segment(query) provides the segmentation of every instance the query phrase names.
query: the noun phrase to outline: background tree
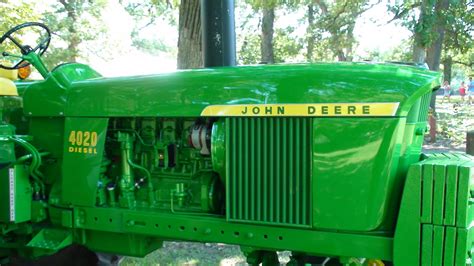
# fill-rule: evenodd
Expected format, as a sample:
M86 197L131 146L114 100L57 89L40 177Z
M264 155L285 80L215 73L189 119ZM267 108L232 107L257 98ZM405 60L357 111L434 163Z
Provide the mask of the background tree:
M162 22L166 23L172 26L176 26L177 24L178 16L177 11L179 7L179 0L151 0L147 1L139 0L120 0L119 2L133 19L134 21L134 26L130 37L132 41L132 46L143 52L148 53L153 55L157 55L162 52L167 53L175 53L175 47L170 47L160 38L146 38L149 36L142 36L142 32L146 31L149 27ZM152 36L156 37L157 35Z
M195 68L199 68L203 66L202 49L202 40L201 17L200 0L181 0L179 8L179 25L178 54L177 63L178 69Z
M373 6L379 2L369 4L369 0L360 0L348 1L338 0L334 1L316 0L310 0L307 6L307 49L306 56L308 61L314 61L314 56L315 42L324 44L323 49L331 51L331 55L324 55L325 58L315 58L320 60L325 59L333 60L334 57L339 61L352 61L353 57L353 50L356 42L353 34L357 18Z
M104 0L97 0L93 1L85 0L59 0L52 5L50 10L45 12L42 17L42 21L50 28L54 36L60 37L60 40L55 40L52 44L49 52L45 55L44 59L47 65L52 66L65 62L75 62L81 57L85 58L86 45L81 45L97 39L106 33L106 29L101 19L101 13L108 1ZM97 55L101 51L95 47L94 51Z
M251 5L251 6L255 12L261 13L260 30L260 62L268 63L270 64L275 63L274 50L274 32L275 14L275 10L280 3L280 1L274 0L246 0L247 3Z
M21 23L26 22L33 22L39 19L40 15L37 11L35 2L24 1L20 1L0 0L0 16L1 20L0 27L0 35L15 26ZM13 47L10 47L11 43L7 43L9 49Z
M458 38L465 39L472 39L472 10L473 4L472 0L467 1L463 0L449 1L451 0L420 0L414 1L410 0L406 0L397 5L388 6L389 10L395 14L391 21L397 20L413 32L413 61L420 64L427 63L431 70L439 70L440 61L446 32L450 33L446 45L451 46L449 43L452 38L459 44ZM465 41L461 46L466 45Z
M414 35L413 56L414 63L422 64L426 62L430 69L435 71L439 70L445 35L447 29L457 28L456 23L456 12L461 15L465 15L472 11L472 1L468 2L461 0L457 1L443 0L424 0L414 1L406 0L400 5L389 6L389 8L395 15L392 20L402 20L404 25L411 29ZM436 140L436 105L436 94L433 93L430 105L434 113L430 123L431 131L430 129L431 142ZM462 18L463 29L467 27L469 33L467 35L472 37L472 17L467 19ZM451 68L451 62L453 60L448 57L446 61L449 69ZM444 79L449 81L451 77L450 69ZM449 38L457 38L453 34ZM418 17L415 13L419 13Z
M40 16L36 10L36 2L30 1L20 1L4 0L0 0L0 16L1 20L0 27L0 31L1 33L5 32L11 28L23 22L30 22L37 21Z
M278 63L292 61L300 57L303 46L303 38L294 34L297 24L276 28L276 17L286 17L298 11L300 1L254 0L236 1L237 60L239 64L254 64L263 62L268 63Z
M474 61L474 42L473 38L474 28L474 1L455 1L451 2L448 12L445 13L446 19L445 36L443 46L442 57L443 71L445 79L452 81L452 67L463 69L466 73L473 67Z
M147 0L143 1L137 0L121 0L120 2L134 19L136 24L132 36L134 46L145 51L155 53L160 51L169 52L172 48L164 46L160 41L144 39L139 37L139 32L144 29L154 24L159 17L164 17L167 22L173 25L178 21L177 63L177 69L198 68L203 67L202 48L200 2L199 0ZM177 9L179 10L178 15L173 12Z

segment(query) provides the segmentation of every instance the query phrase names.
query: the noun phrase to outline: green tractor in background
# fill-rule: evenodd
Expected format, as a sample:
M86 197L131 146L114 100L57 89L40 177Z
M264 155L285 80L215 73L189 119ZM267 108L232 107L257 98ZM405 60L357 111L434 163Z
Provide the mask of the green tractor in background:
M226 67L190 70L158 75L112 78L105 78L85 64L72 63L60 65L49 71L40 59L51 39L48 27L38 23L26 23L11 29L0 38L0 53L13 64L2 63L4 77L0 79L0 255L6 258L13 255L36 257L53 253L75 243L99 252L142 257L159 248L165 240L227 243L241 246L250 264L274 265L279 261L275 251L292 250L290 265L300 265L310 262L326 265L443 265L471 265L472 223L473 158L462 154L422 154L421 149L427 122L429 103L432 91L440 86L440 75L417 67L388 64L353 63L333 63ZM32 64L45 80L14 83L6 78L16 76L10 72ZM43 34L36 45L24 45L17 35L30 29Z

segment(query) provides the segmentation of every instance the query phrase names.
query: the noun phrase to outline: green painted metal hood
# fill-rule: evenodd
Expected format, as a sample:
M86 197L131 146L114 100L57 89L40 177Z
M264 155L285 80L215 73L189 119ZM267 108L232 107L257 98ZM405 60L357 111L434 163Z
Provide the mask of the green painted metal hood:
M242 104L350 103L393 102L400 103L396 116L405 116L414 102L420 97L440 85L440 74L414 67L398 65L361 63L320 63L318 64L272 65L249 66L188 70L158 75L112 78L96 78L72 82L65 90L65 94L58 98L55 104L64 103L64 115L71 116L199 116L205 107L211 105ZM42 110L29 110L33 116Z

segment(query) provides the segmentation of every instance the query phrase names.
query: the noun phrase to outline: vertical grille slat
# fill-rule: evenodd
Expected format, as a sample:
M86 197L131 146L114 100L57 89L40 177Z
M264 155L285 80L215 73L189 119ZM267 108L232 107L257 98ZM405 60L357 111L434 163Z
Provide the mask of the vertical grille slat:
M288 148L286 145L282 145L282 151L281 155L282 159L282 173L283 185L281 189L283 195L282 199L283 209L283 215L281 218L282 223L287 223L287 219L288 207L287 193L286 192L288 181L287 182L288 174L287 172L288 164L284 162L288 162L286 158L288 153ZM288 144L288 138L286 134L286 130L288 127L286 123L286 119L284 117L283 119L283 126L281 127L282 135L282 142L286 140Z
M243 155L243 144L242 146L243 140L243 134L244 136L243 129L243 125L242 120L238 120L238 126L237 128L239 132L238 139L239 137L239 143L236 144L238 148L238 161L242 163ZM242 213L243 209L242 202L241 200L243 191L242 188L242 183L243 179L241 178L237 179L238 183L238 186L235 192L237 196L238 200L237 204L236 204L238 209L239 217L242 217ZM243 176L243 167L239 167L238 166L237 171L238 176Z
M311 200L309 191L311 186L311 172L312 118L243 118L235 117L226 119L228 136L226 146L232 150L226 153L227 165L229 201L227 205L230 209L227 213L228 219L232 221L252 222L270 224L283 224L291 226L311 226Z
M294 204L292 194L292 190L294 187L294 181L295 177L293 174L293 169L294 171L293 164L294 160L289 160L289 158L285 158L288 162L288 172L287 177L289 185L286 189L285 194L287 194L287 198L289 199L289 210L288 221L289 223L293 223L293 218ZM288 133L289 152L287 153L294 156L294 147L293 143L292 143L294 139L293 130L292 130L294 127L293 123L294 119L289 119L289 125L287 129Z
M296 124L295 128L296 132L295 145L296 148L301 147L300 142L300 141L303 136L302 136L300 131L301 127L300 122L300 118L296 118ZM301 189L301 183L304 182L300 173L300 167L296 166L295 169L296 183L295 192L302 192ZM296 162L300 162L301 160L300 152L296 152ZM301 223L300 218L301 213L298 213L300 214L296 216L296 222L295 220L296 225ZM296 200L295 202L296 204L295 209L298 209L297 210L301 208L300 204L300 200Z
M280 182L281 175L279 170L281 166L280 163L280 145L277 144L281 143L281 140L280 129L281 125L280 123L280 119L276 119L275 124L275 129L276 135L275 144L274 142L276 152L275 161L275 168L277 169L275 174L276 182L276 187L275 191L279 194L281 180ZM281 199L280 197L276 197L276 220L281 214Z
M270 176L269 184L270 182L269 187L270 191L274 191L275 190L274 185L274 173L274 160L273 155L274 157L274 150L273 152L274 147L273 138L274 126L273 119L269 119L269 141L268 139L269 146L269 178ZM275 197L274 193L269 193L269 198L270 196L269 203L269 221L273 222L276 220L274 216L274 203Z
M428 120L429 107L432 93L428 93L421 97L420 114L419 112L418 122L424 122Z
M302 186L301 188L302 194L302 198L304 199L308 197L309 193L307 195L306 191L310 189L309 186L307 187ZM307 156L312 156L309 153L306 157L303 153L302 160L301 158L303 166L307 165ZM308 168L304 167L302 169L302 173L303 183L304 181L304 177L308 175L307 169ZM304 147L308 147L306 146L310 145L312 144L308 143L307 139L303 137L302 140L302 146ZM307 130L307 124L303 122L302 129L302 135L304 135ZM308 218L307 213L303 212L302 213L302 221L304 221ZM305 200L302 201L302 209L306 209L307 208L307 204Z

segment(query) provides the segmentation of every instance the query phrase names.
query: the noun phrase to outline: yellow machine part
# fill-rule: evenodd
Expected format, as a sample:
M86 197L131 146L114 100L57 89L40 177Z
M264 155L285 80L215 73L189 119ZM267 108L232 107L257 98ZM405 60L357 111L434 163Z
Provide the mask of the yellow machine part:
M367 262L367 266L382 266L386 265L380 260L377 260L369 259Z
M18 96L18 93L17 88L13 81L17 79L17 74L18 76L17 70L12 70L0 69L0 96Z
M18 70L9 70L0 68L0 78L5 78L11 80L17 80L18 78Z
M0 96L18 96L18 93L17 88L13 81L10 80L5 78L0 77Z
M10 80L5 78L0 77L0 96L18 96L18 93L17 88L13 81Z

